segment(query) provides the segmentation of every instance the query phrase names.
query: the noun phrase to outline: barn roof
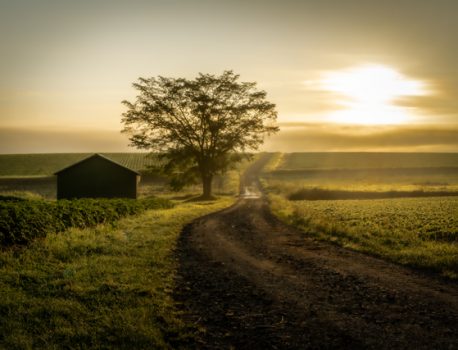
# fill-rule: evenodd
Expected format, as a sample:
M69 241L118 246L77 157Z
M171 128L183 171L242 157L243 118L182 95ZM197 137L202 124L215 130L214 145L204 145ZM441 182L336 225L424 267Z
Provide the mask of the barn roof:
M72 168L93 158L100 158L104 160L114 164L129 171L138 175L140 175L140 173L136 171L110 159L100 154L96 153L84 159L66 167L54 173L54 175L57 175Z

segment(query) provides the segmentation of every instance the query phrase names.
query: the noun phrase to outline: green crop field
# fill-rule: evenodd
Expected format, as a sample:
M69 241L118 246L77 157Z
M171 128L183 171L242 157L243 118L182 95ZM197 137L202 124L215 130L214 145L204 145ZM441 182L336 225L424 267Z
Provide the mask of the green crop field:
M426 168L449 167L458 167L458 153L375 153L357 152L353 153L341 152L327 152L317 153L290 153L283 156L276 169L279 170L325 169L352 169L409 168Z
M54 154L6 154L0 155L0 177L35 176L49 176L53 174L57 171L90 156L90 153L58 153ZM154 164L157 160L147 153L101 153L105 156L125 166L138 171L146 169L148 165Z
M61 232L70 227L86 228L103 223L111 223L125 216L132 215L137 215L149 209L168 208L174 206L171 202L162 198L124 199L106 199L102 198L96 199L87 198L83 199L51 201L47 200L27 200L11 196L0 196L0 246L4 247L13 245L26 244L39 237L43 237L52 232Z
M264 180L268 182L271 189L279 193L293 193L303 188L322 188L334 190L369 191L458 191L458 154L452 153L350 153L297 153L285 154L275 153L266 167L263 176Z
M280 218L300 228L309 234L320 239L332 241L346 247L380 256L399 263L435 271L452 278L458 278L458 197L410 198L371 200L357 200L287 201L274 195L271 199L272 208Z
M272 155L263 172L261 181L268 194L272 210L282 220L301 229L308 235L319 239L331 241L343 246L379 256L398 263L434 271L454 279L458 277L458 154L372 153L303 153L283 154L277 153ZM376 199L385 196L390 197L417 196L426 198L398 198ZM314 200L301 200L301 196Z

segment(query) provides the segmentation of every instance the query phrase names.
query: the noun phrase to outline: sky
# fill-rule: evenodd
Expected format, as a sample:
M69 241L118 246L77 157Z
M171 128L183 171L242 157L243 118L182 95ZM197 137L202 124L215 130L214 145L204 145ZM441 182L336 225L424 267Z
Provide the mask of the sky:
M164 76L194 78L199 72L215 74L231 69L240 75L240 81L255 81L277 107L280 133L266 140L263 151L407 151L458 152L458 4L457 0L281 0L148 0L111 1L99 0L0 0L0 153L95 152L134 151L128 145L127 135L121 134L121 114L126 110L120 101L134 99L135 91L131 85L140 77Z

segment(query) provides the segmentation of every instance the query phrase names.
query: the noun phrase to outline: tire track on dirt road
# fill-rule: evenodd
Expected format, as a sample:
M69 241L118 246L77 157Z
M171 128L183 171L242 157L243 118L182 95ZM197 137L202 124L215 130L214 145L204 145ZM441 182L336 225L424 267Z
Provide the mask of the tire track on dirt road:
M270 212L266 201L262 198L239 199L231 208L198 219L186 227L181 236L177 250L180 264L175 297L180 301L190 320L206 329L200 336L199 343L194 347L212 349L452 349L458 348L458 289L456 283L448 282L372 257L308 238L301 232L279 222Z

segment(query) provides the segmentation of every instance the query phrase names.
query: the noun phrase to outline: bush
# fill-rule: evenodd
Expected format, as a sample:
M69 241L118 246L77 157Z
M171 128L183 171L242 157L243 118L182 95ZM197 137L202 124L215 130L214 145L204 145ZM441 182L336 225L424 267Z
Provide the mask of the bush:
M25 244L36 237L45 237L48 232L59 232L71 227L84 228L103 223L111 223L125 216L139 214L149 209L169 208L173 206L170 201L158 198L146 198L141 200L130 199L89 199L61 200L54 202L42 200L0 200L0 245L4 246L16 244Z

